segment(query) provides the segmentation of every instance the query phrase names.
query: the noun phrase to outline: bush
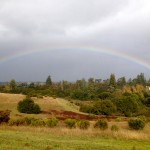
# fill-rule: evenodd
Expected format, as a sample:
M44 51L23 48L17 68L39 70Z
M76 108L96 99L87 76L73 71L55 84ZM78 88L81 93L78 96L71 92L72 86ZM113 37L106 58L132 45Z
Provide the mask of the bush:
M58 122L58 119L54 117L52 118L51 119L46 121L46 125L49 127L51 127L51 128L56 126Z
M22 101L19 102L17 107L18 111L22 113L33 114L39 114L40 113L40 109L39 105L35 104L33 100L30 98L28 97Z
M108 124L106 120L99 120L95 123L94 128L99 128L103 130L107 129L108 128Z
M42 120L33 118L31 121L31 124L29 125L34 126L45 126L45 122Z
M6 111L0 111L0 123L4 122L8 122L10 118L9 115L10 117L10 111L8 110L4 110Z
M119 127L115 125L112 125L111 127L111 131L119 131Z
M145 122L142 120L138 118L134 118L136 119L130 119L128 122L128 124L131 129L138 130L142 130L145 126Z
M86 120L82 120L78 122L77 121L77 126L81 129L88 129L89 125L90 127L90 122Z
M74 119L66 119L64 122L68 128L75 128L76 126L76 120Z

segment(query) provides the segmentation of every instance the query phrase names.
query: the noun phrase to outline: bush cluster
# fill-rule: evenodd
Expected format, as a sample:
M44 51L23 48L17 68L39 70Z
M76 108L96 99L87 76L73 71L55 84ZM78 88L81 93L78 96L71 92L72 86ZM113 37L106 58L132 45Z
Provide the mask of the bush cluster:
M58 123L58 119L54 117L46 121L46 125L49 127L51 127L51 128L56 126Z
M66 127L71 128L75 128L76 126L76 120L74 119L67 119L63 122L66 124Z
M90 122L87 120L81 120L77 122L77 126L81 129L88 129L89 125L90 127Z
M35 104L33 100L29 97L28 97L22 101L19 102L17 107L18 111L22 113L33 114L39 114L40 113L40 109L39 105Z
M106 120L99 120L95 123L94 128L98 128L102 130L104 130L108 128L108 124Z
M142 120L138 118L131 118L130 120L129 118L128 124L131 129L138 130L142 130L145 126L145 122Z
M8 110L4 110L6 111L0 111L0 123L4 122L8 122L10 118L9 115L10 117L10 111Z

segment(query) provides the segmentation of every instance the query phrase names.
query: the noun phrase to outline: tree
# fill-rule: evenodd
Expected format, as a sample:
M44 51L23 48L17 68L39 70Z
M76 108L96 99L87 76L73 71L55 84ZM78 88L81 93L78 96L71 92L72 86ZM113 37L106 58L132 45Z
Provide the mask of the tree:
M116 106L109 100L103 100L95 102L93 109L94 113L95 114L100 115L98 114L106 115L110 115L116 111Z
M126 81L125 77L122 77L117 80L117 85L120 87L122 87L126 85Z
M109 85L115 87L116 85L116 79L114 74L111 74L110 76Z
M17 107L18 111L22 113L33 114L39 114L40 113L40 109L39 105L35 104L33 100L29 97L26 97L24 100L19 102Z
M46 85L51 86L52 84L51 76L49 75L46 80Z
M15 90L17 85L15 80L13 78L10 82L10 88L11 90Z

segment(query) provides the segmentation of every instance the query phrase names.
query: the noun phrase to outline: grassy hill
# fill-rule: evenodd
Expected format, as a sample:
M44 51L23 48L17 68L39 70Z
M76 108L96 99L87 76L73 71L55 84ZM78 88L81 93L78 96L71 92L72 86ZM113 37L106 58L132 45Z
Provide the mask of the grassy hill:
M25 116L31 116L40 118L44 118L49 117L50 114L48 113L40 114L36 115L32 114L23 114L18 112L17 107L18 102L24 99L25 97L25 95L19 94L12 94L0 93L0 110L7 110L5 109L11 110L11 115L10 117ZM61 111L70 111L80 113L78 110L78 107L72 104L68 101L60 98L44 97L42 98L31 98L33 99L35 103L39 104L39 107L40 105L42 111L47 112L51 112L52 110Z

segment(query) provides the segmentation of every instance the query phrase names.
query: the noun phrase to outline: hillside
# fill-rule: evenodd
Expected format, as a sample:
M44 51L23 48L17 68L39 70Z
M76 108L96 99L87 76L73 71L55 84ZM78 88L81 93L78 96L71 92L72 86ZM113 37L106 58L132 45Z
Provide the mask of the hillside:
M25 97L25 95L19 94L12 94L0 93L0 110L6 110L6 109L11 111L11 117L16 117L27 116L32 116L40 118L50 117L50 115L55 115L55 113L70 111L72 112L81 113L78 111L78 107L72 104L68 101L63 99L57 98L48 97L38 98L31 98L33 99L35 103L39 104L39 105L41 108L42 113L37 115L29 114L23 114L18 112L17 107L18 102L24 99Z

